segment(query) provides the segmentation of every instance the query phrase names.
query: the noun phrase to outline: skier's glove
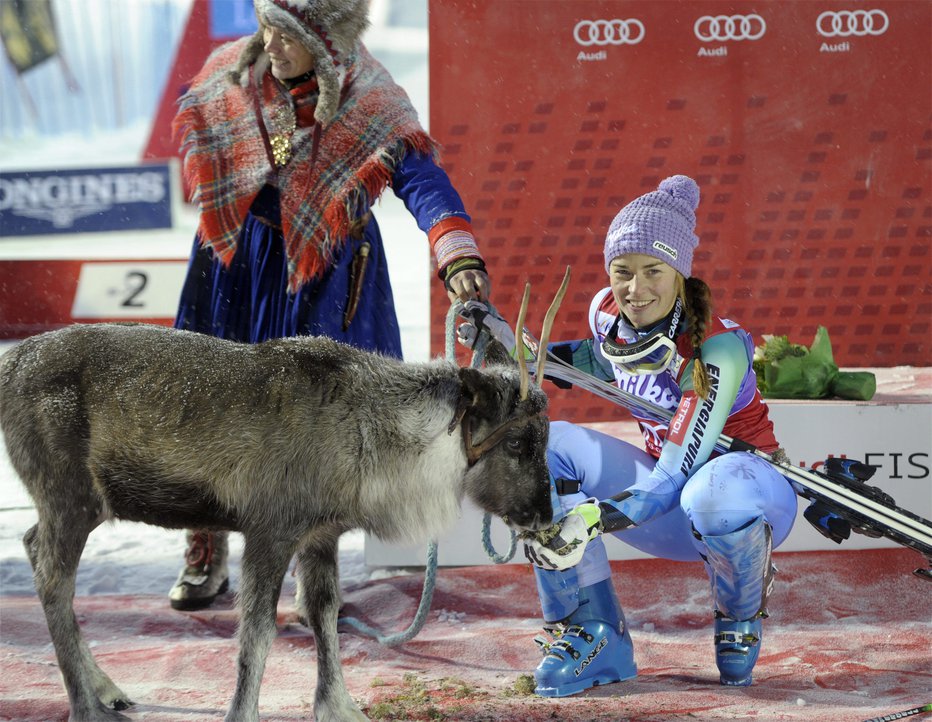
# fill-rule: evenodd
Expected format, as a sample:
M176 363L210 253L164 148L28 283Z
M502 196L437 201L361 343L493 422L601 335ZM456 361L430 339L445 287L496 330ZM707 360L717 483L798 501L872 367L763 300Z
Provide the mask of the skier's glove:
M486 329L490 335L501 343L510 355L514 357L516 341L513 331L507 322L484 303L476 300L470 300L465 303L461 315L469 320L459 325L457 332L458 341L472 350L482 329Z
M595 538L601 533L602 527L600 508L594 499L579 505L572 510L558 523L544 531L525 539L525 555L532 564L546 570L563 570L573 567L581 561L588 542Z

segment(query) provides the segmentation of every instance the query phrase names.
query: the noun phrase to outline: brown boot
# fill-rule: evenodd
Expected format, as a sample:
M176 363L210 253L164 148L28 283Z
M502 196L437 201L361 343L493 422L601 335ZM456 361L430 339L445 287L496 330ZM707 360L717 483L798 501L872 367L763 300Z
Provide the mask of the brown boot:
M227 560L228 554L228 532L222 531L188 530L187 535L188 549L185 556L186 565L179 575L178 579L170 591L169 596L171 607L176 610L191 611L209 607L219 594L226 592L229 587Z

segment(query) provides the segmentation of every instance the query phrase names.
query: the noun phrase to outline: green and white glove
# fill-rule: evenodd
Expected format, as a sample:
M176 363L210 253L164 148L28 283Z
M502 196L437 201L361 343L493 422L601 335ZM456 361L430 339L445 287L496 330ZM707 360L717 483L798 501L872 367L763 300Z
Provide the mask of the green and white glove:
M565 516L561 521L544 531L525 539L525 555L532 564L545 570L563 570L573 567L581 561L588 542L596 538L602 531L601 511L594 499L578 505Z
M483 328L487 330L491 336L500 342L511 356L514 357L516 342L514 332L507 322L484 303L480 301L470 300L465 303L461 315L469 320L459 325L457 329L457 338L459 342L471 349L474 347L479 334Z

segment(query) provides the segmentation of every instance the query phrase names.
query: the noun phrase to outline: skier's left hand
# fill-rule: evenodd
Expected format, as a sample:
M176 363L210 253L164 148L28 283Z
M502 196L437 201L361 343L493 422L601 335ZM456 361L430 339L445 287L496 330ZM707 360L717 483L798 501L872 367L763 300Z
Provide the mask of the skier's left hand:
M597 537L602 531L601 512L599 506L592 502L584 502L573 509L559 522L549 529L537 536L525 539L525 555L532 564L546 570L563 570L573 567L581 561L588 542ZM540 536L548 540L543 541Z

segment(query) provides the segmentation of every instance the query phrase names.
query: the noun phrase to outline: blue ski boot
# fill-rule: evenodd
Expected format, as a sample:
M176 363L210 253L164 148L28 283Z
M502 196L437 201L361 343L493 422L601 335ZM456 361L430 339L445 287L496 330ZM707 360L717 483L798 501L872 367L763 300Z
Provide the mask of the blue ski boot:
M545 632L549 632L550 638L539 636L534 640L542 647L545 657L535 671L536 694L546 697L561 697L576 694L592 687L627 680L636 676L637 670L633 657L633 646L623 613L614 592L611 580L606 580L577 590L578 607L559 622L545 625ZM547 575L562 574L535 569L546 615L548 605L544 595L548 588Z
M762 629L762 618L743 621L736 621L717 615L714 622L716 658L721 684L727 686L749 686L752 682L752 672L759 654Z
M762 619L767 617L766 602L773 584L772 548L771 527L762 517L757 517L742 528L721 536L697 536L711 582L715 609L714 642L721 684L728 686L748 686L752 684L752 672L759 655L762 636Z

